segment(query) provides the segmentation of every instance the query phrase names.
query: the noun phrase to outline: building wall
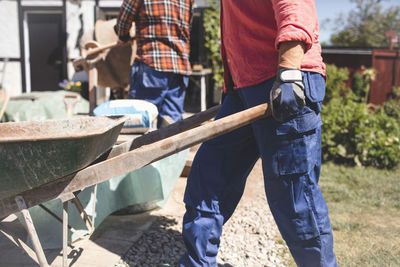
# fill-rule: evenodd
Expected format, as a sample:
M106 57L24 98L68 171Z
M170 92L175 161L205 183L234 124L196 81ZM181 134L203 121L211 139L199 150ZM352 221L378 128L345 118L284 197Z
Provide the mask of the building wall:
M0 2L0 58L10 58L10 61L7 63L5 73L0 73L0 79L3 79L4 74L4 88L13 95L21 94L22 90L21 69L21 64L17 61L20 57L19 27L17 2L14 0L5 0ZM0 71L3 71L4 62L0 60Z
M71 79L74 73L74 69L72 65L72 60L77 58L80 56L79 45L79 39L83 33L90 30L94 28L95 16L94 12L95 8L95 1L83 1L79 2L73 1L68 1L66 4L66 16L67 38L67 42L68 68L68 78Z
M96 1L100 8L119 8L124 0L26 0L0 0L0 34L0 70L2 70L4 57L11 60L7 63L5 76L4 87L10 91L12 95L17 95L30 88L24 84L24 79L30 79L29 71L28 67L24 68L26 59L25 60L23 51L28 51L29 48L26 40L21 41L19 36L24 36L24 32L20 33L20 26L24 19L19 17L19 8L18 3L20 2L22 7L45 8L50 7L62 7L65 1L66 30L67 34L66 44L67 60L67 78L71 79L74 73L72 64L72 60L80 56L78 42L83 33L94 28L96 13ZM195 8L207 6L206 0L195 0ZM20 46L25 41L25 47ZM27 74L23 74L23 68Z
M12 95L17 95L22 93L24 88L22 74L21 64L25 64L21 54L20 25L20 19L18 11L18 1L14 0L2 0L0 3L0 34L0 71L3 67L5 57L10 59L6 66L4 86ZM67 37L66 44L68 61L67 68L68 78L71 79L74 72L72 64L72 60L80 56L78 41L83 32L93 29L95 21L95 10L96 0L65 0L66 10L66 27ZM28 7L42 8L50 7L63 7L63 0L21 0L21 7ZM122 0L98 0L100 6L115 7L120 7Z

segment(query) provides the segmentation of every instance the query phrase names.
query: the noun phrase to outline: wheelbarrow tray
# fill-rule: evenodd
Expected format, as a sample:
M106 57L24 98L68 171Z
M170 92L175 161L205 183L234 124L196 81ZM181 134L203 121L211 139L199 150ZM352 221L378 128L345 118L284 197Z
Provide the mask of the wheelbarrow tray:
M112 147L116 140L126 118L90 117L68 119L37 121L13 122L0 124L0 200L8 197L35 188L86 167L101 155Z

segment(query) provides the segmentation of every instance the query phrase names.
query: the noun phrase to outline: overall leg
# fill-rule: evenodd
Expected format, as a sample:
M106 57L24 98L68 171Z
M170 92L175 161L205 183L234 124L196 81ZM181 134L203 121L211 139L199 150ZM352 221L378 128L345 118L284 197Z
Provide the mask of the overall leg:
M335 256L333 250L333 239L332 232L328 215L328 209L318 185L321 164L319 155L320 151L320 127L316 127L315 131L294 138L287 136L282 136L275 139L277 143L281 143L280 148L276 148L273 154L273 159L276 164L275 172L270 170L274 168L273 163L263 161L263 168L266 173L272 173L272 175L265 174L265 188L270 208L280 231L288 246L298 266L337 266ZM299 164L297 168L293 164Z
M175 121L182 120L183 106L185 95L185 90L188 83L188 77L170 72L161 72L141 62L135 61L130 74L130 83L129 98L146 100L156 105L158 109L159 115L158 113L157 127L160 128L163 116L167 115Z
M259 156L257 147L250 126L245 126L236 130L213 139L202 144L196 155L188 177L184 200L186 207L186 212L183 219L183 227L182 234L187 251L180 260L180 266L217 266L216 259L223 224L229 219L236 207L243 193L247 177ZM226 97L218 114L217 119L244 110L240 99L235 92Z
M186 91L187 85L188 87L189 80L188 76L178 74L170 73L169 75L170 79L168 81L168 89L165 93L165 96L159 112L162 117L166 115L172 118L175 122L181 120L182 118L184 102Z
M320 133L321 119L314 109L307 106L295 118L287 122L279 123L272 118L260 120L252 124L254 134L256 138L262 160L266 193L269 205L278 227L292 254L298 266L312 267L317 266L337 266L336 260L333 250L333 237L328 215L328 209L318 185L321 162L321 140ZM244 100L250 106L258 105L263 97L269 96L269 91L272 85L271 79L260 86L256 87L251 90L240 90L239 92ZM304 83L309 86L308 80Z
M168 77L162 72L157 71L149 66L139 61L135 61L132 67L130 75L130 84L129 95L128 93L130 99L140 99L148 101L156 105L159 110L164 98L164 92L168 85Z

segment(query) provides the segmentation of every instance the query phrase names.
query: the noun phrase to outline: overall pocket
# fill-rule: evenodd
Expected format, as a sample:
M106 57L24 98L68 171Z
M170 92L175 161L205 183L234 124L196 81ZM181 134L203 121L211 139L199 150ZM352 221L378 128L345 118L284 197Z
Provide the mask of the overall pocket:
M168 87L168 73L162 72L155 69L141 62L140 67L140 73L142 73L142 83L144 88L163 89L169 88Z
M322 102L325 96L325 90L326 90L324 77L320 74L318 73L308 72L304 72L303 79L303 80L305 87L305 93L307 100L308 105L317 113L321 112L321 108Z
M285 122L277 126L274 144L275 148L273 158L273 172L275 177L306 173L313 167L316 156L311 153L318 153L318 138L316 129L322 125L322 122L319 115L318 115L310 109L310 112L301 115L287 122Z

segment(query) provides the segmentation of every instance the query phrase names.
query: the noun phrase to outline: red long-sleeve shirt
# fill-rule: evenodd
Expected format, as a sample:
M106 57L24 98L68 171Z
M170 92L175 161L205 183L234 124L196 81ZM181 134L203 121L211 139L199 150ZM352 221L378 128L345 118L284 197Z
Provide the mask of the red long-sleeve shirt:
M314 0L221 0L221 37L222 41L221 50L225 73L224 78L226 87L241 88L257 84L275 76L277 70L279 53L278 48L279 42L290 41L303 41L306 45L306 51L301 66L301 70L316 72L325 75L325 67L321 55L321 47L318 40L319 32L318 22Z

